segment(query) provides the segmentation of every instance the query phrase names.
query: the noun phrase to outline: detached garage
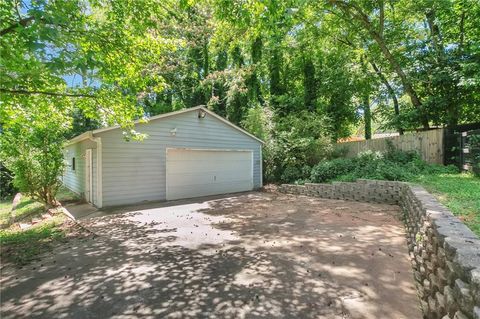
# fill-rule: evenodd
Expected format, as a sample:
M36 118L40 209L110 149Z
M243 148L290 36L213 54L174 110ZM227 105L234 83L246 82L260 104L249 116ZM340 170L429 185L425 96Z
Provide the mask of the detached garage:
M246 191L262 187L262 141L216 114L203 107L197 107L152 117L148 123L135 123L136 130L149 136L142 141L125 141L121 127L104 128L86 132L70 140L65 149L65 158L67 166L63 176L63 182L66 187L81 195L89 202L98 207L122 205L147 201L170 200Z

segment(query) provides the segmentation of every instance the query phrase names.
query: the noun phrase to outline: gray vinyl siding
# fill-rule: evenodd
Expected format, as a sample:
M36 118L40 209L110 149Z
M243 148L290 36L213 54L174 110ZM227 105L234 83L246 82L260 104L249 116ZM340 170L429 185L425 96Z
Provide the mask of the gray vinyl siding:
M202 119L198 119L196 110L152 121L146 124L137 125L136 130L149 136L141 142L135 141L125 142L121 129L117 129L94 134L97 137L101 137L102 143L103 206L112 206L145 201L166 200L166 148L226 149L245 150L252 150L254 159L253 168L254 188L261 188L261 143L223 122L208 114ZM171 136L170 130L176 129L176 136Z
M64 170L64 173L62 177L62 182L67 188L83 197L85 196L85 153L86 149L91 148L92 152L93 171L92 175L93 193L94 204L97 203L96 192L97 187L96 178L96 158L97 154L96 147L96 143L91 141L85 140L65 147L64 154L64 158L67 164ZM75 157L76 167L75 171L72 170L72 158Z
M76 143L65 147L64 158L67 164L64 170L63 178L62 178L64 186L65 186L74 192L80 194L84 194L85 176L85 163L84 158L82 155L82 143ZM75 164L76 168L74 171L72 168L72 159L75 158Z

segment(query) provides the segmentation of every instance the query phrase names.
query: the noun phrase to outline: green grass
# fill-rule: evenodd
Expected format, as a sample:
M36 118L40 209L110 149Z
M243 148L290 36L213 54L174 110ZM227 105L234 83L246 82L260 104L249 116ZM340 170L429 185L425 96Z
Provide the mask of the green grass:
M20 202L16 208L13 212L11 211L13 198L10 198L0 201L0 228L4 228L8 226L12 223L21 221L33 216L44 211L44 206L40 203L26 196L22 196ZM57 194L57 199L61 202L69 202L78 200L78 195L72 192L67 189L62 187Z
M44 211L44 207L41 203L37 202L30 198L22 196L21 200L17 207L13 212L11 211L12 205L12 198L0 201L0 225L5 226L9 226L12 222L19 221L23 220L31 216Z
M418 176L412 181L421 185L427 190L437 197L438 200L446 206L475 233L480 237L480 179L471 174L463 173L459 174L442 174L422 175Z
M0 224L3 228L0 232L0 250L2 259L7 260L19 265L24 265L35 259L39 255L44 252L49 250L55 243L62 242L65 238L68 230L65 226L66 217L61 213L57 213L51 218L40 222L23 231L15 222L29 222L32 217L40 217L39 215L45 211L44 206L40 203L35 201L29 197L23 196L15 211L11 212L13 198L6 200L0 201ZM62 187L57 194L57 199L63 203L78 200L78 196Z
M64 240L65 236L66 236L65 229L61 227L64 223L65 219L64 215L56 215L51 219L33 226L25 230L13 229L8 229L0 231L0 242L2 258L12 262L18 265L24 265L36 259L38 255L49 250L53 244Z
M77 201L80 199L78 195L79 194L76 194L64 187L61 187L58 192L56 197L60 202L64 203L68 202Z

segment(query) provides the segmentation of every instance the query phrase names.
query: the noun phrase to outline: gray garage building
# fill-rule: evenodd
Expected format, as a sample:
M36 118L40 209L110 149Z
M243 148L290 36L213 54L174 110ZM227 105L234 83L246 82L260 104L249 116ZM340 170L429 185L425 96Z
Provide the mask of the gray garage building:
M196 107L152 117L148 123L136 123L135 128L138 132L145 133L148 137L142 141L125 141L121 127L109 127L86 132L70 140L65 149L65 159L67 164L63 177L63 182L66 187L82 196L89 202L98 207L112 206L136 203L146 201L169 200L246 191L262 187L262 141L218 115L203 107Z

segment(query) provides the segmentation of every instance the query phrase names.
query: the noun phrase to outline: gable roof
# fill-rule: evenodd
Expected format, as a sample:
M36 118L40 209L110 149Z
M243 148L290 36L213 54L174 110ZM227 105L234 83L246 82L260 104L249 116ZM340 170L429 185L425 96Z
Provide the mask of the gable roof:
M189 112L197 111L202 110L208 114L228 125L257 141L263 144L265 143L261 140L243 129L232 123L226 119L202 106L197 106L195 107L189 108L177 111L162 114L150 117L146 123L139 120L133 122L136 124L147 124L153 121L170 117ZM109 131L117 129L121 129L121 126L117 125L115 126L107 127L89 131L83 133L79 135L74 137L67 142L67 146L75 143L86 139L93 138L95 134Z

